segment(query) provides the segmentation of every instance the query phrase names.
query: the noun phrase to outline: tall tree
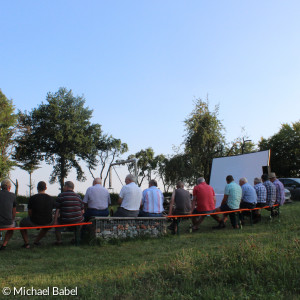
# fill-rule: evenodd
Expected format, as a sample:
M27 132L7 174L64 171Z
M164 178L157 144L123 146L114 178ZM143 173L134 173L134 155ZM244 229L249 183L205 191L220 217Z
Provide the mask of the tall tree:
M117 159L123 154L128 151L128 147L126 143L122 143L120 139L113 138L112 136L103 136L102 141L101 139L97 145L97 153L96 157L93 153L89 156L87 161L89 170L93 178L95 178L93 172L97 167L100 163L99 177L103 179L103 186L105 186L109 173L109 166Z
M55 93L48 93L46 99L47 103L42 103L39 107L32 110L28 115L24 116L24 125L30 126L30 135L28 139L41 158L45 160L47 164L53 165L53 171L50 178L51 183L59 181L62 190L65 179L72 168L75 168L77 173L77 180L81 181L85 181L84 173L79 163L80 160L86 160L92 152L95 156L97 152L95 145L101 138L101 126L97 124L91 124L92 110L84 107L85 99L80 96L74 97L72 91L65 88L61 88ZM24 137L20 136L18 142Z
M190 166L192 173L191 177L189 179L189 184L194 184L196 180L199 176L204 176L208 182L209 181L212 158L221 156L223 152L225 141L223 133L224 128L221 122L218 118L218 106L215 107L214 111L210 111L208 101L202 101L201 99L197 99L195 103L195 107L189 116L185 121L186 132L184 144L185 144L185 154L187 154L190 162Z
M271 137L267 139L262 138L259 144L260 150L266 150L271 149L271 158L270 162L272 170L280 177L300 177L300 121L296 122L291 124L292 125L286 123L282 125L279 131Z
M128 156L128 159L136 158L138 159L137 166L137 172L138 176L137 181L138 186L141 186L145 178L149 180L151 180L153 173L153 172L156 168L157 163L154 158L154 152L153 150L150 146L149 148L143 149L136 153ZM129 163L128 166L128 171L132 173L134 169L134 163Z
M0 89L0 138L0 180L8 176L10 171L15 164L11 157L14 147L14 138L16 134L17 128L17 124L18 116L14 112L14 107L12 101L5 96Z

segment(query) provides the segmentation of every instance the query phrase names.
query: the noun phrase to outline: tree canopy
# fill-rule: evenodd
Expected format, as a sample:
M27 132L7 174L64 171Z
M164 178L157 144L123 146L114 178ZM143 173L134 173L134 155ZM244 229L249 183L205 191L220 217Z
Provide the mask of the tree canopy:
M17 129L17 125L18 115L14 113L15 109L13 105L12 100L7 99L0 89L0 108L1 106L0 115L0 174L0 180L8 176L10 171L15 164L13 160L11 160L11 156L14 148L14 142L15 136Z
M300 177L300 121L296 122L291 124L292 125L286 123L282 125L279 131L268 139L262 138L259 144L260 150L271 150L271 157L270 164L272 169L278 177Z
M35 152L38 158L45 160L48 164L53 165L53 171L50 178L50 182L59 181L62 189L65 179L72 168L75 168L77 173L77 180L81 181L85 180L84 173L79 163L80 160L86 160L89 154L97 154L96 144L101 138L101 126L97 124L91 124L92 110L84 107L85 99L80 96L74 97L72 91L65 88L61 88L55 93L48 92L46 99L47 103L43 103L38 107L32 110L30 113L23 116L23 123L28 129L26 136L22 135L16 140L21 148L25 141L28 148Z
M214 111L210 111L208 101L202 101L201 99L197 99L195 103L195 108L184 122L185 122L186 132L184 144L186 157L189 162L189 166L191 173L188 182L193 185L199 176L204 176L208 182L210 175L210 169L213 158L221 156L224 148L225 140L223 133L224 128L221 122L218 118L218 106L215 107Z

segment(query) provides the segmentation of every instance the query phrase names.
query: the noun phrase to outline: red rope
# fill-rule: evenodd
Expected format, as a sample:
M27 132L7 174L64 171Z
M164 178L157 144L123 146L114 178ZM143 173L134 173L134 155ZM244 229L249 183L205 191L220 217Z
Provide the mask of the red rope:
M93 223L91 222L86 222L82 223L69 224L51 225L44 226L26 227L16 227L4 228L0 228L0 231L12 230L16 230L33 229L39 229L48 228L65 227L77 226L86 225L90 225Z
M235 212L247 211L258 210L263 209L270 208L270 206L266 206L264 207L259 208L247 209L248 208L243 209L228 211L223 211L211 213L202 214L198 214L180 215L175 215L165 216L168 218L178 218L191 217L202 216L218 214L227 214ZM272 207L279 206L279 204L278 204L276 204Z

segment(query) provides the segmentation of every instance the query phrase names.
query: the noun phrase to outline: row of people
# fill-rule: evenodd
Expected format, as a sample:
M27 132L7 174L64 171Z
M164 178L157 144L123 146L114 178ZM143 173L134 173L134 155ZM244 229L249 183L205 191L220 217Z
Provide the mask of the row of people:
M241 208L250 208L266 206L271 206L275 203L284 204L284 188L282 184L276 177L275 173L271 173L270 177L264 173L261 178L255 178L253 187L248 183L246 178L241 178L238 186L231 175L226 176L226 184L224 195L220 208L215 208L216 198L213 188L206 183L204 178L199 178L193 190L193 200L191 201L189 192L185 190L182 182L178 182L171 198L169 215L202 214L209 214L213 212L231 211ZM38 194L30 197L28 205L28 217L22 219L19 227L28 227L80 223L86 221L95 216L108 216L111 203L110 194L103 186L100 178L96 178L87 190L83 200L74 190L74 184L70 181L65 182L63 192L59 194L56 201L46 193L46 183L42 181L37 185ZM164 198L162 192L158 189L156 180L149 180L149 188L143 191L136 185L134 176L130 174L125 177L125 183L120 192L118 202L119 206L114 216L119 217L163 217L163 206ZM16 204L16 196L10 192L11 184L8 179L1 182L0 201L0 228L9 228L15 226ZM221 219L219 215L211 215L218 223L217 229L224 228L228 217L225 213ZM193 217L193 230L197 230L206 216ZM49 229L44 227L39 233L34 242L35 245L39 245L40 241L46 234ZM23 248L29 248L27 229L20 230L24 241ZM9 240L13 234L13 230L6 232L3 244L0 249L5 249ZM56 227L55 232L57 245L61 244L61 227ZM260 216L257 212L256 221L260 221ZM55 208L54 218L52 212Z

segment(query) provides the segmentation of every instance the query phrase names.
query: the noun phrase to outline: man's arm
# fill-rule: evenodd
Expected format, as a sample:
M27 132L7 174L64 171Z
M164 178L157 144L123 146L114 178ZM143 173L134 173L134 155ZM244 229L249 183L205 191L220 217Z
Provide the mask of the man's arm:
M194 211L197 199L197 196L195 195L193 195L193 198L191 208L191 212L189 213L192 213Z
M58 217L60 210L61 209L57 208L55 213L54 220L54 225L58 224L57 219L58 221Z
M119 197L118 202L119 205L121 205L123 200L123 198Z
M168 215L172 215L174 202L175 200L175 189L172 194L169 208L169 211Z
M213 196L214 202L214 206L216 206L216 196Z
M12 219L15 220L16 212L16 207L13 207L12 212Z
M228 197L229 196L224 194L223 201L222 199L221 205L223 205L223 204L227 203Z
M28 216L31 217L32 217L32 209L28 209Z

